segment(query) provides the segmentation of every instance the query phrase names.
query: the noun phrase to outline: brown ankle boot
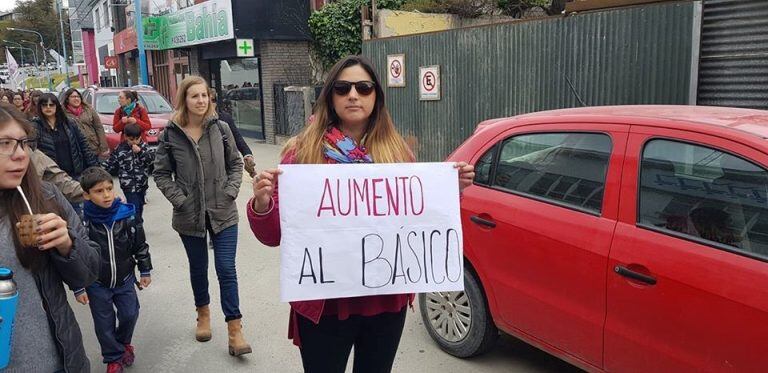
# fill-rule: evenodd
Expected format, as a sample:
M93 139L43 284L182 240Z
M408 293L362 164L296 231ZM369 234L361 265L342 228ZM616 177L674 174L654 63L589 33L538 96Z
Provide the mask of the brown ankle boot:
M229 354L233 356L238 356L250 353L252 352L251 346L246 342L243 336L242 331L241 321L242 320L238 319L228 321L229 350Z
M212 336L210 322L210 310L208 305L197 308L197 325L195 333L196 340L200 342L205 342L210 340Z

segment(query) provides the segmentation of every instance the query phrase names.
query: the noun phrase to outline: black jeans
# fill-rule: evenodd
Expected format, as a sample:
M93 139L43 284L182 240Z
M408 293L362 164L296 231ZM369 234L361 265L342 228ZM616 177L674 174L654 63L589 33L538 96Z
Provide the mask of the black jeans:
M346 368L351 349L354 345L354 352L353 373L363 373L390 372L392 367L404 326L406 314L406 307L402 311L395 313L384 313L373 316L366 316L354 315L345 320L339 320L336 315L324 316L317 325L305 317L298 315L298 323L301 342L301 355L305 373L319 372L323 373L344 372Z

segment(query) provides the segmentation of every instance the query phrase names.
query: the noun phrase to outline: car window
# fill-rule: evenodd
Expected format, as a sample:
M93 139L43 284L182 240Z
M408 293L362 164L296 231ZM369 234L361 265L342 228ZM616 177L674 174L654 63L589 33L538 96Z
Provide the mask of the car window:
M609 135L593 133L547 133L522 135L506 139L501 147L501 152L493 179L492 185L503 189L591 212L601 213L605 181L611 146L611 141Z
M475 174L474 183L484 185L488 185L490 181L490 178L492 166L498 146L494 146L489 150L476 162L475 167Z
M648 142L644 147L641 164L638 222L641 226L671 231L690 238L751 256L768 259L768 173L765 169L737 156L704 146L660 139Z
M139 101L147 109L150 114L167 113L173 112L171 106L159 93L153 92L141 92L139 95ZM96 109L99 113L106 114L114 113L119 106L118 99L119 92L98 92L96 95L96 101L95 105Z

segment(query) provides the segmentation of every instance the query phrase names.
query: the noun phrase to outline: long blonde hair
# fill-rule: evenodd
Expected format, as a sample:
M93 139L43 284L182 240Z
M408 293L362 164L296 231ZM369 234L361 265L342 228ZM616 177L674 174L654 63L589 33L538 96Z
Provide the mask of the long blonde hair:
M186 104L186 95L189 88L195 85L201 84L205 86L207 92L211 91L207 83L202 77L195 75L191 75L183 79L178 88L175 100L176 111L174 113L172 118L173 122L182 127L184 127L188 124L189 114ZM216 115L215 107L215 103L213 103L209 96L209 103L208 108L203 116L204 120L212 117Z
M359 65L368 73L375 84L376 99L375 104L366 128L366 132L361 145L365 146L374 162L381 163L389 163L410 162L414 160L414 156L403 138L396 129L386 106L384 93L379 80L371 64L366 58L359 56L349 56L336 63L332 68L313 109L314 120L307 124L303 130L286 144L284 152L295 150L297 163L308 164L320 164L325 163L323 148L323 137L329 126L339 125L340 119L334 109L333 102L333 86L343 70L349 67Z

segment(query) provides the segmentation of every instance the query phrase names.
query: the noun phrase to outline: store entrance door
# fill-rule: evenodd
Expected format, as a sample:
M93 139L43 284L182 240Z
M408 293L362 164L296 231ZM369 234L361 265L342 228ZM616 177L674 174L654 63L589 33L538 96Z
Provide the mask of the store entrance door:
M259 58L240 58L236 59L219 60L219 75L216 83L212 82L215 86L220 87L218 103L221 110L230 113L234 118L236 125L243 135L260 139L264 139L264 131L262 97L262 91L260 81L260 63Z

